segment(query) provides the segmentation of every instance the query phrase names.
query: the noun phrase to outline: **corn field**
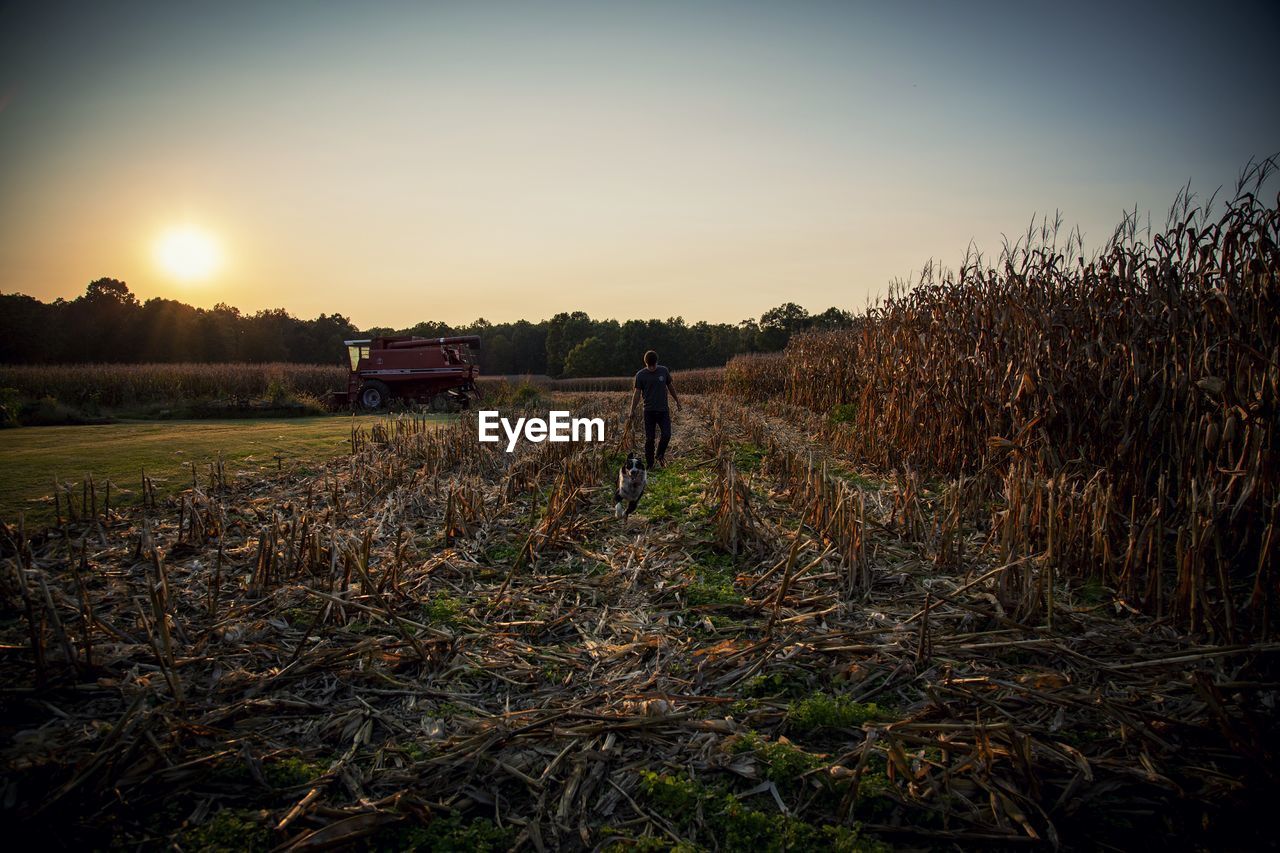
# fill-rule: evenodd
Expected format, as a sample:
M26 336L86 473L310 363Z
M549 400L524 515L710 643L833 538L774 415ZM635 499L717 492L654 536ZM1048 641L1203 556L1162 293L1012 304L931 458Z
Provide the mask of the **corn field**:
M252 364L210 364L191 363L183 364L0 365L0 388L13 388L25 397L35 399L50 397L72 406L110 408L146 403L174 403L182 401L214 399L250 399L273 396L278 390L322 398L327 391L346 388L347 371L340 367L284 363Z
M348 373L345 367L286 363L31 365L0 365L0 389L14 389L22 398L37 399L48 397L77 408L115 408L141 404L171 404L208 399L245 400L276 396L283 392L323 399L329 391L346 389ZM549 391L619 391L632 389L632 376L563 379L526 375L482 376L478 384L482 394L505 385L530 385ZM678 391L701 393L719 390L722 374L721 367L672 372Z
M1277 625L1277 524L1280 520L1276 420L1280 381L1280 212L1257 195L1270 164L1256 170L1253 191L1241 191L1216 220L1184 198L1173 226L1144 242L1128 220L1105 251L1089 263L1071 260L1072 241L1059 250L1049 228L1006 250L995 267L971 257L955 275L928 270L919 286L870 310L856 330L796 336L781 359L735 359L725 372L728 392L761 403L781 373L785 402L827 416L818 427L844 452L883 471L902 469L964 482L994 503L987 521L1008 561L1033 555L1059 570L1117 587L1129 601L1225 641L1270 637ZM743 373L764 375L765 383L736 380Z
M785 353L755 353L736 356L724 367L723 390L737 398L756 403L781 398L786 394L788 374L785 366Z
M629 391L633 388L633 374L629 376L550 379L541 376L535 383L549 390L571 393ZM723 380L723 368L701 368L686 370L672 370L672 383L677 392L693 394L709 393L720 390Z

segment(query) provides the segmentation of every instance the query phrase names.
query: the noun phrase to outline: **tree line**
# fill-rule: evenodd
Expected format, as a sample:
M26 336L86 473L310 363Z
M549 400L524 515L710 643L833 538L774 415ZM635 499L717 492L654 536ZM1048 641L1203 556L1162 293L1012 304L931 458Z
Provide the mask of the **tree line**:
M791 302L739 323L686 323L682 317L644 320L597 320L580 311L559 313L547 320L491 323L482 318L466 325L424 322L402 329L379 327L361 330L342 314L323 314L311 320L296 318L282 308L246 313L221 302L209 310L158 297L140 302L122 280L103 278L91 282L82 296L46 303L24 294L0 294L0 363L294 362L320 364L347 363L342 340L396 334L432 337L477 334L481 336L480 367L487 374L528 374L564 377L623 375L636 370L645 349L657 349L663 362L684 369L722 365L738 353L776 351L784 348L791 335L803 330L844 328L853 324L852 314L834 307L816 315Z

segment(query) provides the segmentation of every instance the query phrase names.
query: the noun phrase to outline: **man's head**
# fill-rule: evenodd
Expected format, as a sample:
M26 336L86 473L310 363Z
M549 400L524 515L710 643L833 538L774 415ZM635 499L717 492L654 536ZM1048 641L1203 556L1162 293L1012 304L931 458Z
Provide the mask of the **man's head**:
M644 355L643 359L646 366L652 368L656 366L658 357L656 351L652 350L648 350Z

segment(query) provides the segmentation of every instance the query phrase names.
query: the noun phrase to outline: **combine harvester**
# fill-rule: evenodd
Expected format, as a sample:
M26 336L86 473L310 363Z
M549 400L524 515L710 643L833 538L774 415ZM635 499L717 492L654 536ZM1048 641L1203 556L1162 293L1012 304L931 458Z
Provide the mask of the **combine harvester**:
M330 393L330 404L332 408L357 407L372 411L385 409L393 400L426 403L438 410L466 408L470 405L470 395L479 396L475 383L480 369L473 361L472 350L480 347L480 336L428 338L397 336L343 341L348 350L350 368L347 390Z

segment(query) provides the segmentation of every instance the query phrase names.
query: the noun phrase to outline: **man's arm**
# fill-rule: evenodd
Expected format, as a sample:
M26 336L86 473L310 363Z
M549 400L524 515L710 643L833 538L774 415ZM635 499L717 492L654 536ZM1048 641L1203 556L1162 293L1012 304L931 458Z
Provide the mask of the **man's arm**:
M634 417L636 408L641 398L641 391L638 387L634 390L628 414L628 420Z
M668 373L667 389L673 401L676 403L677 411L682 411L682 405L675 391L670 375Z

